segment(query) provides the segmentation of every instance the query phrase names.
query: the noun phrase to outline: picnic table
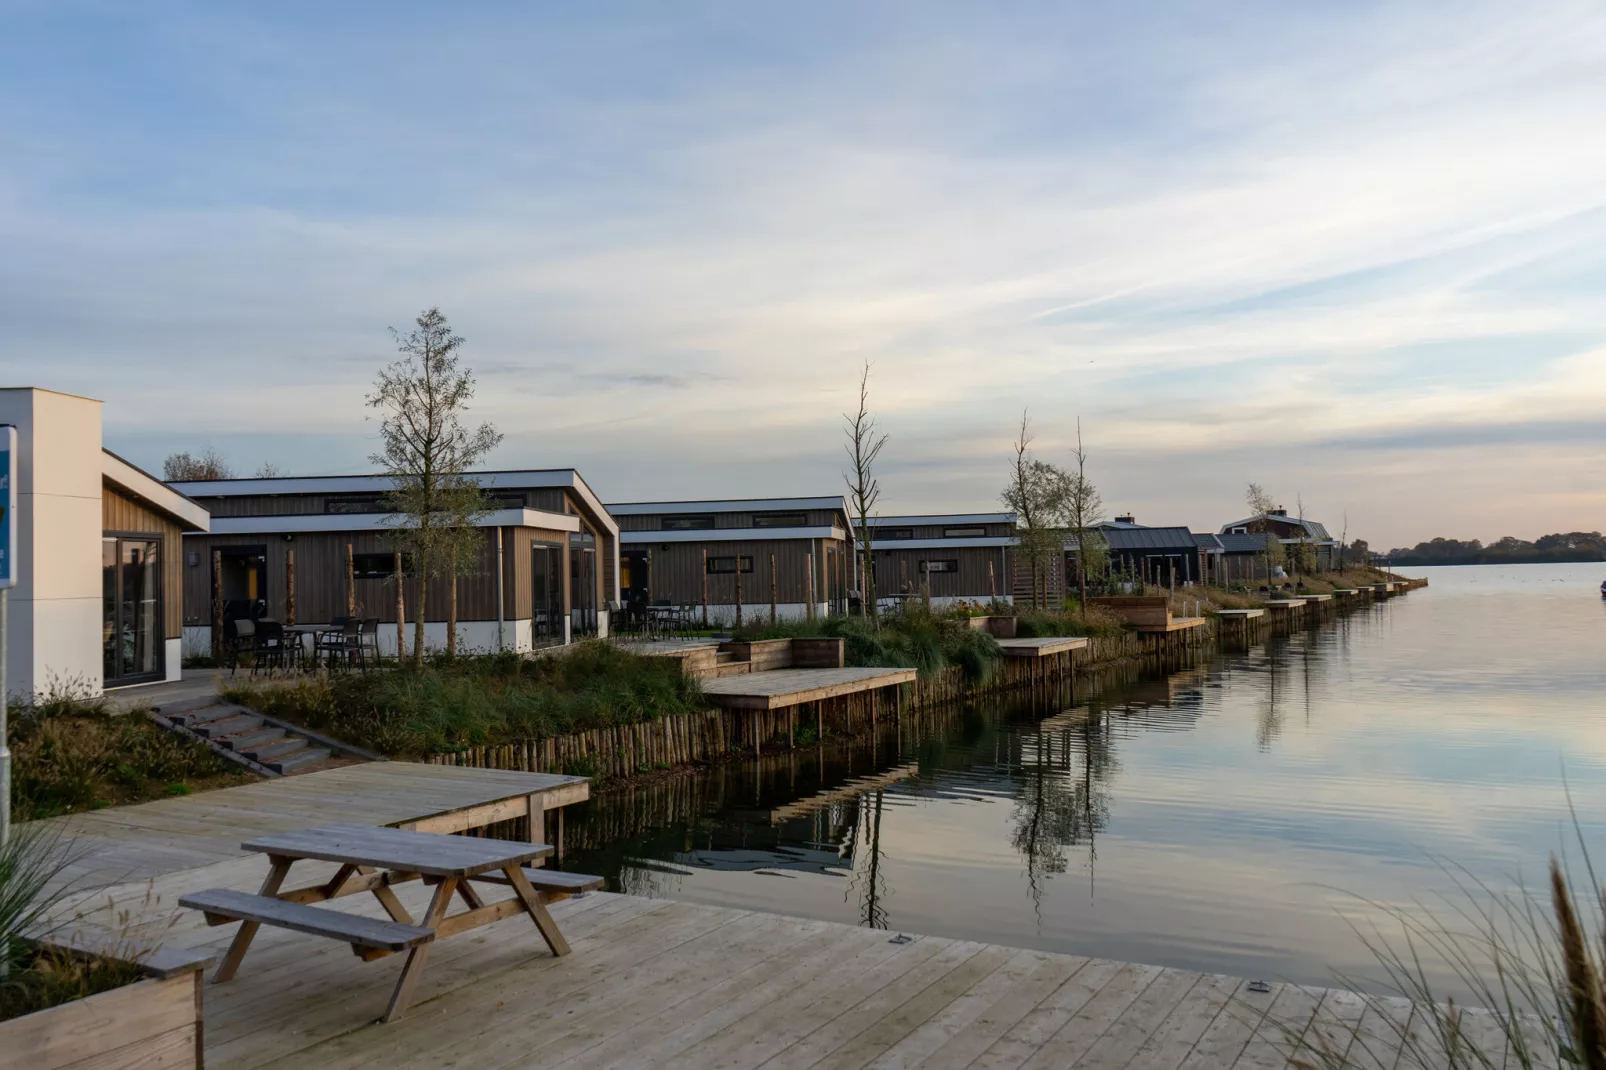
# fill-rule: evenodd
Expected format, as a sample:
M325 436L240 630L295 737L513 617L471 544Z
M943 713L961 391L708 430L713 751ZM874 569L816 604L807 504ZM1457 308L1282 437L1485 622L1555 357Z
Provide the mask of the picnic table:
M601 886L603 878L525 867L553 853L549 845L361 825L337 824L301 831L266 835L243 844L242 849L268 855L271 870L256 895L224 887L182 896L179 905L205 912L209 925L242 924L212 980L218 984L233 978L262 924L348 942L365 962L406 950L408 957L382 1020L393 1021L406 1011L434 941L520 914L528 916L556 957L571 951L545 904ZM389 922L312 905L365 892L373 894L389 916ZM340 867L330 880L289 890L282 888L294 863L310 860L336 863ZM417 880L436 886L423 918L414 919L391 890L395 885ZM512 888L512 898L486 902L475 884L501 884ZM467 909L451 916L446 913L455 898L461 898Z

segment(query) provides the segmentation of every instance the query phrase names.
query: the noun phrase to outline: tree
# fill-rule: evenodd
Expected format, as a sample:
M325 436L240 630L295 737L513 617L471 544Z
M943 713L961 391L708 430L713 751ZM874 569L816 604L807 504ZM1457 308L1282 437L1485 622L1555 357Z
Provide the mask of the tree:
M1035 609L1040 603L1046 609L1053 559L1063 553L1065 512L1070 480L1069 474L1051 463L1035 458L1031 452L1032 437L1027 413L1023 412L1008 483L1001 494L1001 502L1016 515L1018 551L1030 564L1032 580L1032 604Z
M404 335L391 329L401 357L379 371L367 404L384 412L380 435L383 448L370 459L388 472L394 484L386 500L395 517L392 528L397 545L410 550L420 580L412 656L415 666L422 663L427 607L427 579L447 568L454 586L461 560L454 547L492 506L478 482L465 473L501 441L501 434L484 422L470 432L460 419L474 393L475 382L469 370L460 366L458 352L464 344L438 308L430 308L415 319L416 328ZM448 626L448 648L455 652L455 619Z
M880 488L874 473L874 466L889 437L877 430L874 418L868 410L868 380L871 365L866 361L861 374L857 411L853 416L844 415L850 471L844 474L849 492L849 502L857 524L861 581L860 602L861 615L874 621L876 603L872 533L869 519L879 500Z
M1096 487L1086 475L1086 452L1083 446L1079 418L1077 422L1077 440L1074 452L1075 468L1068 481L1065 505L1065 519L1077 546L1079 597L1084 623L1087 617L1087 575L1107 558L1107 545L1101 531L1095 526L1101 520L1102 500Z
M163 479L168 482L220 480L233 478L234 473L231 467L213 447L208 446L201 453L194 455L186 451L172 453L165 458L163 464Z
M1246 502L1253 516L1264 521L1278 508L1273 500L1260 484L1248 482L1246 492ZM1265 549L1264 555L1268 582L1270 580L1272 567L1284 561L1283 547L1275 532L1270 532L1268 523L1263 523L1261 527L1265 537L1264 545Z
M255 475L256 478L278 478L284 475L283 470L276 464L270 461L264 461L259 467Z

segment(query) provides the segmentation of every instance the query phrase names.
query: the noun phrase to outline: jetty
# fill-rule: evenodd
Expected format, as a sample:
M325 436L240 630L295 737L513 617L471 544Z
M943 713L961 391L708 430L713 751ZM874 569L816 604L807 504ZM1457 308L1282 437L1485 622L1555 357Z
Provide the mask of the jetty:
M437 946L407 1016L387 1024L376 1021L403 965L399 955L366 963L342 945L274 927L259 932L242 972L224 984L204 984L204 1063L213 1070L388 1067L643 1067L972 1066L1052 1067L1086 1065L1212 1070L1282 1067L1289 1063L1288 1036L1322 1036L1342 1051L1355 1029L1381 1066L1394 1065L1400 1045L1395 1023L1412 1021L1416 1010L1405 1001L1371 1002L1353 993L1191 971L654 898L592 892L550 906L573 951L555 958L525 919L508 918ZM253 891L268 872L266 858L246 856L81 894L63 906L79 929L101 926L220 956L233 938L232 926L209 927L199 912L174 910L178 897L214 887ZM403 907L417 917L426 909L431 889L414 881L393 889ZM381 922L385 908L365 896L353 896L341 908ZM1497 1022L1473 1012L1463 1028L1482 1041L1499 1035ZM334 878L334 864L310 879Z

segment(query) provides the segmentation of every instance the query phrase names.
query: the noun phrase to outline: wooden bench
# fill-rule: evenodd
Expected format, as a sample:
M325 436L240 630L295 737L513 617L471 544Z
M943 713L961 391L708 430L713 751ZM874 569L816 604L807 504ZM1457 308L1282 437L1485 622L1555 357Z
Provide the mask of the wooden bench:
M522 870L531 887L550 902L602 888L606 882L605 877L526 867ZM511 883L502 872L491 871L474 876L471 880L504 885Z
M432 929L371 918L230 889L216 888L181 896L178 905L205 912L208 923L214 925L240 921L252 927L266 925L347 942L366 961L435 941L436 934Z

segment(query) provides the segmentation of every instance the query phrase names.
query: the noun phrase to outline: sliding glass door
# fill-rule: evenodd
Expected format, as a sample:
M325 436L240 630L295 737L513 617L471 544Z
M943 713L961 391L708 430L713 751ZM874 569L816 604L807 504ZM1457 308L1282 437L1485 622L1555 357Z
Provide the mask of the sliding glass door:
M123 535L103 537L103 683L108 687L160 679L164 677L161 584L161 538L153 535Z
M532 639L538 647L563 642L565 617L563 605L562 576L563 547L538 543L533 545Z

